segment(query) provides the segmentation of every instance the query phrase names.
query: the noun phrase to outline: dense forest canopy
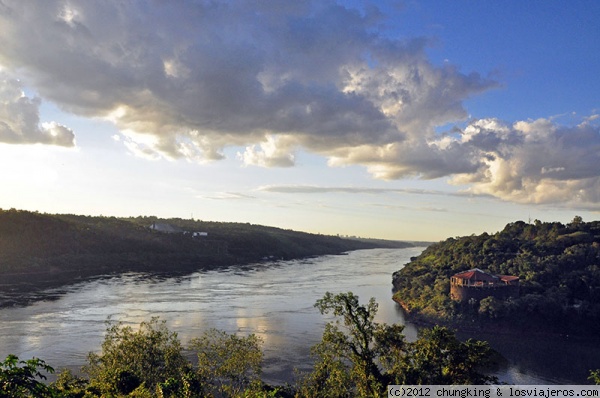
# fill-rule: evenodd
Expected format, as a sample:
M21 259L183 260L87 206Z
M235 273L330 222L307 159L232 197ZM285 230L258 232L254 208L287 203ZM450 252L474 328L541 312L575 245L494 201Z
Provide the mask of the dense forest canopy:
M591 333L600 331L600 221L586 222L576 216L570 224L536 221L530 224L520 221L508 224L501 232L448 239L430 246L402 269L394 273L393 279L395 298L415 317L461 322L466 320L508 325L523 328L542 328L554 332L577 333ZM520 298L501 300L490 297L481 300L462 303L452 301L449 296L450 277L455 274L475 267L499 275L515 275L520 277L521 287Z
M213 222L179 219L160 219L153 217L120 218L71 215L52 215L11 209L6 211L0 210L0 274L23 271L47 271L53 267L62 269L83 268L88 261L98 265L104 260L112 260L101 267L114 267L116 263L123 266L151 268L166 257L176 267L188 262L200 261L204 258L228 263L258 261L265 257L288 259L315 255L340 253L345 251L386 245L381 241L374 243L249 224ZM153 225L169 225L171 233L152 228ZM387 241L387 245L401 247L403 243ZM194 236L193 232L203 232L202 236Z

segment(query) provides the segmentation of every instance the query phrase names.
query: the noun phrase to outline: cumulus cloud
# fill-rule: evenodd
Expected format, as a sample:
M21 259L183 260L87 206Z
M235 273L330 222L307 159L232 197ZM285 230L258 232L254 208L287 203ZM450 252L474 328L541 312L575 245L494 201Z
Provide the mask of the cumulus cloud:
M0 4L0 63L21 77L43 97L76 114L110 120L121 130L122 141L132 153L147 158L184 158L199 162L223 159L225 146L246 147L237 155L244 164L266 167L289 167L295 163L294 151L301 148L327 157L331 166L362 164L378 179L396 179L412 176L428 179L446 177L476 193L524 203L570 203L597 208L600 201L599 136L597 115L592 115L578 126L560 126L550 119L509 123L492 118L469 121L466 127L437 135L436 127L469 118L462 102L498 84L476 73L464 73L446 61L441 67L430 62L426 53L428 38L392 38L379 28L385 16L374 7L361 11L345 7L332 0L272 1L181 1L177 2L54 0L33 3L19 0L3 0ZM3 113L0 140L73 145L72 131L57 124L40 125L38 117L39 98L25 99L13 80L2 82Z
M506 200L524 203L541 203L574 204L590 209L600 210L600 127L592 122L597 118L591 117L584 122L576 126L569 127L558 125L547 119L540 119L533 121L519 121L511 125L492 119L475 121L465 128L460 138L455 141L458 147L469 147L468 152L477 154L481 160L478 172L458 174L453 177L453 182L459 184L469 184L471 192L489 194Z
M289 146L281 143L285 138L273 136L269 136L266 141L260 144L259 146L255 145L247 147L245 153L238 153L238 157L242 160L245 165L253 165L265 167L289 167L294 165L294 156Z
M74 135L72 130L56 122L48 122L40 123L39 112L41 101L38 97L29 98L24 94L22 84L19 80L12 78L6 73L0 70L0 142L12 144L30 144L37 143L70 147L74 146Z
M223 157L222 149L227 146L246 146L248 150L240 157L245 163L264 166L288 166L294 163L293 149L300 147L328 156L340 156L358 146L384 146L430 134L432 126L467 116L461 101L495 85L477 74L465 75L450 66L436 67L426 59L426 39L391 40L376 32L382 16L374 7L363 12L343 7L334 1L256 2L177 2L50 0L35 4L14 0L5 0L0 11L0 62L21 73L42 96L79 115L107 118L125 132L134 151L145 156L215 160ZM144 134L152 139L140 139Z
M523 203L551 204L600 211L600 127L593 115L577 126L560 125L549 119L528 120L509 123L493 118L470 121L464 129L456 129L449 134L412 142L408 141L382 146L367 145L351 149L341 148L330 159L331 165L364 164L375 177L383 179L395 179L415 175L425 178L450 177L450 183L467 186L466 194L488 195L508 201Z

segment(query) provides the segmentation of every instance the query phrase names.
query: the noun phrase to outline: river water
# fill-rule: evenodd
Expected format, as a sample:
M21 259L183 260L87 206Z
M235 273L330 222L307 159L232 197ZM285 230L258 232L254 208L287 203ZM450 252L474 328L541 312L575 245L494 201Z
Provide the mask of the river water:
M184 344L211 327L243 335L254 333L263 339L265 356L264 379L271 382L292 382L294 369L308 370L311 362L309 348L320 340L324 325L329 319L321 315L312 305L328 291L335 293L353 291L364 303L372 296L379 302L378 322L405 323L402 311L391 299L391 274L421 252L422 248L353 251L344 255L289 261L269 262L175 277L134 274L99 278L60 289L48 290L41 295L45 299L26 306L18 306L0 309L0 359L13 352L23 360L38 356L57 369L69 368L75 371L85 364L88 351L99 351L108 318L133 325L157 316L166 321L170 330L177 332ZM496 372L502 381L518 384L585 384L589 368L600 368L600 350L596 344L564 338L556 339L527 338L523 336L461 336L487 339L507 360ZM416 338L417 328L406 323L405 334L410 341Z

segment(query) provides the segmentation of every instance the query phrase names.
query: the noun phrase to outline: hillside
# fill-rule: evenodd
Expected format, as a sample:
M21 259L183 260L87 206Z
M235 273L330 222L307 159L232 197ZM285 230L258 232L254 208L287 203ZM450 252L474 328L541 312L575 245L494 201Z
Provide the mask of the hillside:
M580 217L575 217L574 221L566 225L556 222L548 223L537 221L531 225L521 221L508 224L503 230L492 235L487 234L449 239L430 246L421 254L393 275L394 299L402 304L413 318L439 322L450 322L457 326L511 328L562 333L588 334L600 332L600 222L583 222ZM492 298L483 299L479 302L457 303L449 299L450 276L473 268L479 268L494 274L519 276L521 284L520 298L503 300Z
M328 254L336 254L352 250L386 247L385 242L372 243L250 224L210 222L178 219L159 219L155 217L120 218L71 215L52 215L11 209L0 211L0 290L14 289L17 283L22 290L24 284L33 287L58 285L80 278L104 274L132 271L167 272L187 272L231 265L251 263L265 259L289 259ZM388 248L400 243L388 242Z

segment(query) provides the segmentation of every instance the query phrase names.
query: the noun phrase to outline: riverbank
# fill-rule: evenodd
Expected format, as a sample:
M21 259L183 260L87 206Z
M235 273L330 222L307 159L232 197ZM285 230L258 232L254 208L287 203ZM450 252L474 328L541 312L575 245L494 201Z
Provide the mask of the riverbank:
M389 283L389 275L402 263L421 252L422 247L398 250L357 250L342 256L327 256L302 260L264 262L248 266L223 268L176 277L157 277L134 273L108 278L99 278L56 290L42 292L45 297L30 305L0 309L0 351L5 354L14 353L25 359L34 356L42 358L59 370L65 367L75 370L86 363L87 352L97 351L104 337L106 318L133 326L158 315L186 343L206 330L213 328L244 336L254 333L264 339L264 379L275 384L287 382L283 376L293 374L294 369L309 370L313 361L309 348L321 340L325 320L313 304L327 292L354 292L364 304L373 296L379 305L376 322L392 324L403 323L404 315L399 306L390 299L390 290L382 287ZM585 384L590 369L600 368L600 345L524 336L482 336L474 338L488 341L507 358L508 362L497 374L502 381L514 384ZM415 341L417 331L411 322L403 329L408 341Z
M597 260L600 256L600 221L584 222L576 218L572 223L566 225L558 222L528 224L521 221L507 224L503 230L496 233L450 238L430 246L401 269L393 273L392 282L395 295L411 313L413 320L424 316L426 321L449 324L464 329L470 329L537 334L594 336L600 333L600 274L598 270ZM451 277L474 268L479 268L493 275L508 275L519 278L519 291L512 293L510 299L496 294L471 300L453 301L450 292Z
M418 329L442 325L455 330L458 337L464 341L471 339L487 341L490 345L501 357L498 362L501 367L494 372L500 380L509 384L523 384L522 376L515 369L531 368L538 379L534 384L590 384L588 377L591 369L596 369L600 366L599 357L600 337L593 334L581 334L577 335L552 332L545 329L543 324L530 324L525 327L519 327L501 322L494 324L480 324L476 322L461 322L425 316L418 313L411 313L402 301L395 297L393 301L399 306L405 320Z
M50 288L56 288L103 275L117 275L129 272L136 272L156 274L183 274L271 260L287 260L342 253L362 249L411 247L412 243L378 240L344 239L340 237L308 233L245 223L225 223L183 219L160 219L156 217L139 217L125 218L43 214L12 209L7 211L0 210L0 306L14 305L19 295L35 296L35 292Z
M515 337L524 335L548 338L566 338L587 341L596 341L600 342L600 338L594 333L585 333L583 332L575 334L549 329L547 322L534 320L524 323L522 322L516 323L506 319L502 319L494 321L488 319L480 320L474 318L468 319L452 319L426 315L418 312L411 311L408 305L397 297L393 295L392 300L398 304L402 309L406 320L418 327L425 327L430 328L437 325L445 326L455 330L462 334L470 335L487 334L499 336L511 336Z
M130 273L138 273L147 274L149 278L153 276L166 277L174 277L186 275L195 272L204 272L213 270L224 269L234 266L244 266L259 262L251 258L241 258L233 256L213 256L195 257L188 255L169 255L155 256L147 262L131 261L131 256L112 256L110 260L104 255L94 258L79 258L77 269L61 269L60 264L46 271L35 271L31 270L17 273L0 273L0 308L18 305L26 305L41 299L47 300L50 296L46 294L40 295L41 292L54 289L65 289L72 285L101 278L109 278ZM339 255L348 251L331 251L327 253L294 257L285 260L292 260L306 259L322 255ZM74 259L68 259L67 263L72 263Z
M68 289L69 286L101 278L109 278L129 273L144 273L157 276L176 276L188 274L197 271L205 271L237 265L231 258L227 263L224 258L214 258L206 259L202 262L177 263L177 266L171 267L167 270L163 267L137 265L136 263L126 264L116 267L114 262L108 264L112 266L91 266L83 262L79 268L63 270L56 268L46 271L11 273L0 274L0 308L13 306L28 305L35 301L51 299L53 296L43 292L50 290ZM167 257L164 257L165 264L172 264Z

